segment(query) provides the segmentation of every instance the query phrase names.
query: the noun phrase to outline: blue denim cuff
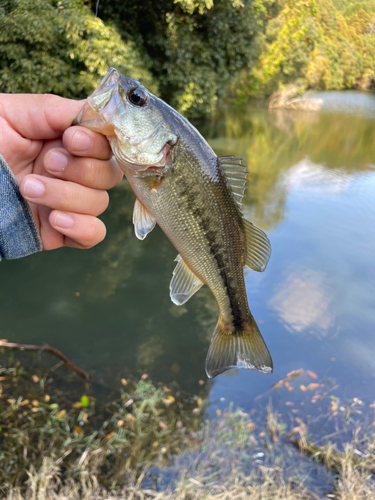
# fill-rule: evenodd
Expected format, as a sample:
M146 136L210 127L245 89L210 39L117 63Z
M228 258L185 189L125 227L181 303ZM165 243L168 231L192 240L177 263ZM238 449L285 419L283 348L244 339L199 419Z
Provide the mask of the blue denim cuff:
M11 259L15 259L26 256L44 249L34 220L29 207L20 192L18 183L16 179L2 156L0 154L0 258Z

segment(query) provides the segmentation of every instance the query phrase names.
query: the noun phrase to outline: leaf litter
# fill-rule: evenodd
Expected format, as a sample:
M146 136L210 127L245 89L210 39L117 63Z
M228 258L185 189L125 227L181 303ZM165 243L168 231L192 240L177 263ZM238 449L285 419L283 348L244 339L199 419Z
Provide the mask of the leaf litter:
M26 367L14 365L0 368L1 385L0 412L0 481L2 494L9 500L32 499L44 500L83 499L110 499L211 500L239 499L254 500L299 500L303 499L368 500L375 498L373 475L375 471L374 416L371 402L366 405L372 413L372 422L355 420L364 416L365 403L358 398L343 402L332 393L338 386L325 382L305 384L305 400L287 401L284 406L288 413L284 414L273 407L270 398L267 407L255 407L248 413L230 406L225 410L216 409L216 419L208 420L205 388L198 396L183 394L175 388L158 387L145 377L137 382L128 377L126 387L119 378L119 392L110 400L102 402L93 397L92 392L71 390L70 384L40 371L37 375L44 384L36 384ZM305 376L317 380L309 374L295 370L272 386L271 391L291 387L295 378ZM307 404L315 402L322 406L321 414L309 415ZM321 437L323 431L333 431ZM308 396L311 390L317 394Z

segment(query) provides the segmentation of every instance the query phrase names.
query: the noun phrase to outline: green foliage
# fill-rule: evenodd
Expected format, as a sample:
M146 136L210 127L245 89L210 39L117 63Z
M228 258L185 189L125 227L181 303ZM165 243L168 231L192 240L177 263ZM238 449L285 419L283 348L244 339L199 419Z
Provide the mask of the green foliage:
M122 72L141 80L153 90L157 88L148 70L148 60L131 41L126 42L122 41L120 35L113 27L107 26L99 19L95 19L93 14L82 0L45 0L41 3L30 0L4 0L0 7L0 92L26 92L41 93L50 92L73 98L86 97L95 87L100 79L106 72L109 66L115 66Z
M50 92L77 98L88 96L110 66L115 66L121 73L136 78L186 116L193 117L214 114L224 100L242 100L249 95L267 95L291 83L307 88L319 89L370 88L375 80L375 0L163 0L156 2L149 0L115 0L99 3L99 17L95 18L85 0L46 0L40 3L29 0L3 0L0 5L0 92Z
M158 389L149 381L128 382L127 392L111 393L113 399L106 403L98 401L92 396L81 396L81 404L75 402L78 388L67 379L60 380L59 390L55 384L55 375L51 376L52 372L41 370L38 384L33 380L30 372L17 363L9 367L0 366L1 381L0 394L0 490L1 498L15 488L22 487L30 476L29 472L40 470L47 461L59 466L61 474L69 482L68 476L77 478L82 470L88 476L95 477L97 483L107 488L117 486L122 487L148 465L161 465L167 456L175 455L182 448L194 442L195 433L202 424L202 416L192 411L196 406L196 399L191 397L172 397L169 390Z
M109 4L103 4L98 12L104 20L116 23L124 38L132 38L145 48L152 61L151 69L159 84L161 97L186 116L198 116L214 114L218 104L228 95L228 87L236 76L242 71L247 71L256 64L259 51L255 42L257 34L262 31L267 20L265 7L269 0L244 1L234 0L189 0L177 1L163 0L159 2L129 0L126 4L121 0L114 0Z
M251 92L268 94L292 82L300 83L306 88L321 89L325 90L351 88L369 89L375 77L375 2L370 0L366 2L358 0L276 0L279 7L277 15L270 20L263 35L257 37L262 49L259 63L252 72L248 84Z

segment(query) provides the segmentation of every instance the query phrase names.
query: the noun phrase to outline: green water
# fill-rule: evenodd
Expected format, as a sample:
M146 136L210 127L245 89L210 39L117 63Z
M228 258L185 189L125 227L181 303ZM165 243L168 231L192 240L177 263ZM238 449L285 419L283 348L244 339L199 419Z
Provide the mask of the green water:
M367 406L375 399L375 97L369 93L323 93L324 105L320 113L280 110L270 112L257 103L233 108L216 121L197 124L217 153L240 155L249 166L250 175L244 208L246 217L267 232L273 248L268 270L261 274L245 271L249 304L273 357L274 373L267 376L253 371L233 370L208 382L203 368L211 335L217 320L217 306L209 290L205 286L184 306L176 307L169 299L169 284L175 264L176 251L158 227L142 242L135 238L131 219L135 197L125 182L110 192L110 207L103 217L108 229L107 240L89 251L66 249L43 253L16 261L3 261L0 265L0 337L22 343L49 344L60 349L93 375L95 381L107 387L118 387L120 378L148 373L153 380L167 383L177 381L179 386L194 393L201 389L200 380L204 380L204 389L215 410L231 401L249 410L256 397L291 370L299 368L316 372L319 382L333 380L337 384L336 394L343 398L360 397ZM285 390L274 393L275 403L298 400L298 383L293 393Z

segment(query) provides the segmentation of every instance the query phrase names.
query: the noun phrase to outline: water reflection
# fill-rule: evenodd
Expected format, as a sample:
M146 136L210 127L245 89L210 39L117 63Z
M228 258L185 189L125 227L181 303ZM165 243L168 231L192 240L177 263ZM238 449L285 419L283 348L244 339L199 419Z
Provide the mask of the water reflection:
M341 194L349 188L354 176L342 169L328 169L323 165L318 165L311 162L309 158L305 158L289 169L282 177L278 189L285 189L289 192L292 190L297 190L313 196L317 194L321 196L325 194L329 196L336 194Z
M329 289L328 283L323 273L307 269L292 270L287 276L279 285L276 292L268 302L268 307L277 313L280 319L285 323L285 327L288 331L300 333L303 332L308 332L322 336L326 336L333 324L333 319L331 309L332 295Z
M375 319L373 303L375 292L374 233L375 193L375 121L354 113L350 115L327 111L319 114L279 110L271 113L255 104L230 109L217 121L198 124L202 131L218 154L233 154L244 157L250 173L244 209L246 217L267 231L274 249L266 273L247 272L245 277L250 306L274 358L275 372L271 377L244 370L215 378L212 398L223 397L245 406L251 405L252 399L292 369L307 366L317 372L347 380L348 367L356 367L357 377L351 376L350 383L355 384L373 364ZM172 305L169 296L169 284L175 264L176 252L158 227L142 242L135 238L131 220L135 197L125 182L111 192L110 209L102 216L109 230L106 240L94 249L84 252L68 249L36 255L19 261L1 262L0 311L1 337L16 341L39 344L46 342L64 351L78 364L94 372L94 378L110 385L122 375L149 373L154 380L169 382L176 380L183 388L197 392L199 379L205 379L204 365L209 342L217 320L217 305L211 293L205 286L183 307ZM333 356L338 360L333 367L330 360Z

